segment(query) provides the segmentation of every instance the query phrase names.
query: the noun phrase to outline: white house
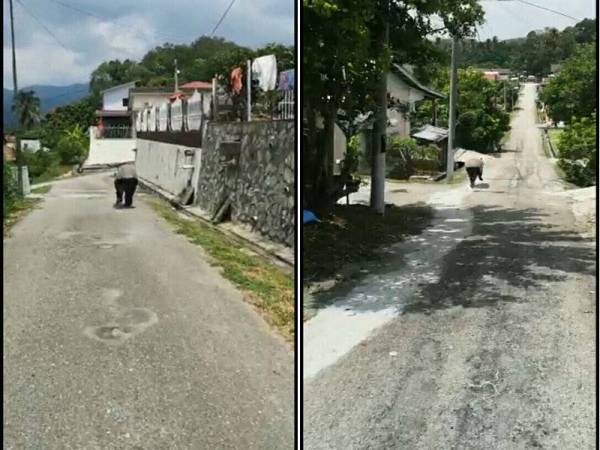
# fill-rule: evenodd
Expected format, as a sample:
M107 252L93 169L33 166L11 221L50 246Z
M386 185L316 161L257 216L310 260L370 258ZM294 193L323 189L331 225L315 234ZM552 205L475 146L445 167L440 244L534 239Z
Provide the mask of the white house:
M134 81L105 89L102 93L102 109L97 111L98 125L90 127L90 145L87 160L83 163L83 168L92 168L110 166L135 160L135 151L136 141L135 128L132 124L129 106L129 90L137 85Z
M28 151L37 152L41 150L46 151L50 150L47 148L43 147L38 139L22 139L21 142L21 147L24 151Z

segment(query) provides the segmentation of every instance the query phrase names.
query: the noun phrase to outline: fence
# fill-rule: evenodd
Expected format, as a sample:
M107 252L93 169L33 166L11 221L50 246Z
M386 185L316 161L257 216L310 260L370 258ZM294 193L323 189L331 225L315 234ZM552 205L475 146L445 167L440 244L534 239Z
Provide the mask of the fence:
M124 125L126 126L110 126L98 127L96 130L96 139L129 139L133 138L132 127Z

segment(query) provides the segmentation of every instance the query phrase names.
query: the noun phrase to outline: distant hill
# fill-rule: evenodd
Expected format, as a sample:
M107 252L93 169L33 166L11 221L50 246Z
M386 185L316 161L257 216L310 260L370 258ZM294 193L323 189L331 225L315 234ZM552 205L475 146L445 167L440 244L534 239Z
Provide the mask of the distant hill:
M44 114L56 107L70 103L79 100L87 95L89 90L89 83L81 83L63 86L36 85L23 88L21 90L33 90L40 99L41 105L41 112ZM15 124L12 112L13 91L8 89L4 89L3 112L4 117L3 122L4 128L15 126Z

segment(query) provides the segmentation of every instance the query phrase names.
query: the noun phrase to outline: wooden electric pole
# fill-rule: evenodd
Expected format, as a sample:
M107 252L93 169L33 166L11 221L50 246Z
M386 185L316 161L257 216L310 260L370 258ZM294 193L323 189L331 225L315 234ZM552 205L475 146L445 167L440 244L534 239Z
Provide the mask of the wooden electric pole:
M12 49L12 58L13 80L13 105L15 105L18 97L18 89L17 76L16 57L15 40L14 25L13 0L9 0L11 29ZM15 154L17 166L17 172L18 192L20 196L24 196L23 175L23 163L19 136L17 131L15 134ZM20 114L18 114L18 110L16 110L19 117L17 118L20 119ZM20 122L18 126L23 126Z
M446 173L446 181L451 183L454 170L454 144L455 138L456 116L457 90L457 64L458 38L453 35L452 40L451 69L450 80L449 116L449 124L447 150Z
M370 200L371 207L376 213L384 215L385 209L385 163L387 136L387 84L388 68L389 62L385 60L383 69L381 69L375 95L376 106L375 119L373 130L372 153L371 193ZM377 53L379 56L384 54L389 44L389 0L384 0L387 12L384 16L385 25L379 33L376 45Z

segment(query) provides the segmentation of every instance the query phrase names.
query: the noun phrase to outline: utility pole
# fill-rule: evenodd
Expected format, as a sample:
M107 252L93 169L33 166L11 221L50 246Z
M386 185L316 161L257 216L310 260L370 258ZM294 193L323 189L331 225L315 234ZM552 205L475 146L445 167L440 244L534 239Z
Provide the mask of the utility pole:
M12 49L12 58L13 80L13 105L15 104L18 93L17 74L15 41L14 24L13 5L13 1L9 0L11 29ZM15 132L15 147L17 167L18 194L22 196L24 195L23 176L23 165L19 134ZM19 123L20 126L23 125Z
M247 74L246 78L247 84L247 119L249 123L251 120L251 100L252 78L252 64L251 60L247 60Z
M506 84L506 80L503 80L503 87L504 105L504 109L506 112L507 108L507 95Z
M452 181L454 169L454 152L455 130L456 123L457 83L457 64L458 38L453 35L452 40L451 69L450 80L449 116L449 128L447 149L446 174L447 183Z
M179 91L178 86L178 74L177 59L175 59L174 62L175 70L174 74L175 86L175 93L177 93Z
M388 61L386 61L384 66L381 71L375 94L375 98L377 106L375 113L375 120L373 128L372 155L371 189L370 204L372 209L377 213L383 215L385 211L385 163L387 136L387 91ZM385 25L379 33L377 44L378 55L383 55L389 44L389 0L384 0L386 4Z

